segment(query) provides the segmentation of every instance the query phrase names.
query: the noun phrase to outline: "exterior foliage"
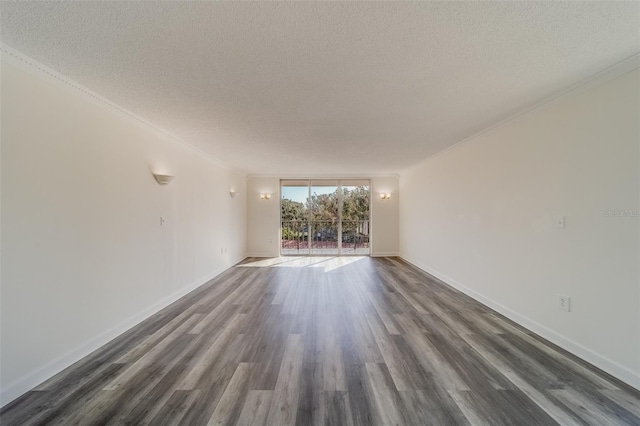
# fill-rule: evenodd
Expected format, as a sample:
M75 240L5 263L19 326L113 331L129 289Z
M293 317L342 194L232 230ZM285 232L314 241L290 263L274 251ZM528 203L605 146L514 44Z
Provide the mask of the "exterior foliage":
M282 223L282 240L299 240L306 241L310 232L313 239L332 241L337 240L338 232L339 207L338 188L334 192L326 194L318 194L314 193L303 203L283 198L281 215ZM363 241L366 235L368 241L369 199L369 188L361 186L349 188L343 188L342 209L343 242L350 242ZM311 212L311 223L312 229L309 229L309 212Z

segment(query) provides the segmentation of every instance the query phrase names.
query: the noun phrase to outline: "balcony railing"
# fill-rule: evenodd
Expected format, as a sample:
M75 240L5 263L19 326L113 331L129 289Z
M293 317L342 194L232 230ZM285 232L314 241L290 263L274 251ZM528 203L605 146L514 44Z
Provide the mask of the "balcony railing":
M338 254L339 244L338 246L339 236L338 221L325 220L321 221L282 221L282 231L281 250L282 254ZM361 220L357 221L342 221L342 254L369 254L369 237L370 225L368 220Z

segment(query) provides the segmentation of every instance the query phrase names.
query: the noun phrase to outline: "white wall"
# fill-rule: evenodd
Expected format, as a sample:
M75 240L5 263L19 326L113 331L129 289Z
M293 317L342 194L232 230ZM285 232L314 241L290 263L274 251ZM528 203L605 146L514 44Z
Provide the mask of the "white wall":
M246 197L229 198L230 186L245 194L246 176L231 171L183 144L150 127L24 65L3 57L2 70L1 172L2 194L1 382L3 403L7 402L243 258L246 251ZM149 171L154 169L176 175L175 180L165 188L157 184ZM160 227L160 215L166 219L165 226Z
M399 187L399 180L397 176L389 176L385 177L375 177L371 179L372 197L371 215L372 227L372 256L397 256L399 253L399 202L400 198ZM380 193L390 194L392 198L385 200L380 199Z
M248 256L274 257L279 255L280 197L279 178L252 176L247 180L248 212L247 217L248 227ZM372 256L398 255L398 207L399 203L398 182L398 176L371 178L372 202L371 218L372 222ZM378 197L380 192L391 193L391 199L383 201ZM262 193L271 193L272 197L270 201L261 200L258 194Z
M247 255L258 257L275 257L279 256L280 196L280 179L271 177L249 177L247 181L247 231L248 235L247 248ZM265 193L271 194L271 199L267 200L260 199L260 195Z
M640 147L640 73L636 70L596 87L564 98L519 118L428 160L400 177L400 228L401 256L468 293L528 327L631 384L640 388L640 280L639 269ZM559 310L559 293L572 297L572 313ZM605 210L628 209L632 212L622 217L607 217ZM566 216L566 229L556 229L553 220L560 215Z

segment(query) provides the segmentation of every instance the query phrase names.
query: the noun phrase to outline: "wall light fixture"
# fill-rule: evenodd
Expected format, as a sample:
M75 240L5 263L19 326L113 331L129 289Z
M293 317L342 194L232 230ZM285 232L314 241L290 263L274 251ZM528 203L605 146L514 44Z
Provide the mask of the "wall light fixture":
M161 174L156 174L154 173L153 175L158 184L163 185L168 185L174 178L174 176Z

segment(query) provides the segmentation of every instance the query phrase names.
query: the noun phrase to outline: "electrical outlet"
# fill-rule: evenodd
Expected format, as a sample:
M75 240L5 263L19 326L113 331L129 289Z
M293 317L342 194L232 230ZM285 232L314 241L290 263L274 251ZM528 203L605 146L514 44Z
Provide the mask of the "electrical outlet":
M564 229L565 227L565 216L557 216L555 220L555 227L558 229Z
M568 296L560 295L559 298L559 303L560 309L565 310L563 311L570 312L571 310L571 298Z

